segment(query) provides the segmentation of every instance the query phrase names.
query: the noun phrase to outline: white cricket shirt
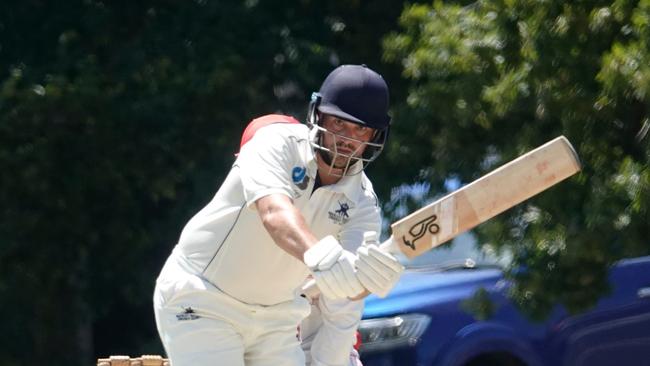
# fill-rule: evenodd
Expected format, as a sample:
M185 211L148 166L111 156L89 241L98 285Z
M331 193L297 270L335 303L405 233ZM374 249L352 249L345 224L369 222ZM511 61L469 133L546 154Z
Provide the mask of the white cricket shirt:
M346 250L354 251L362 243L363 232L371 230L380 232L380 213L377 201L370 182L364 173L343 177L338 183L313 190L317 169L314 152L310 144L310 131L306 125L277 123L261 128L242 149L230 172L212 200L188 222L183 230L173 255L187 271L200 276L227 294L247 304L274 305L294 298L296 288L302 284L309 273L305 265L276 245L264 227L255 208L255 201L264 196L277 193L289 196L317 238L335 235Z

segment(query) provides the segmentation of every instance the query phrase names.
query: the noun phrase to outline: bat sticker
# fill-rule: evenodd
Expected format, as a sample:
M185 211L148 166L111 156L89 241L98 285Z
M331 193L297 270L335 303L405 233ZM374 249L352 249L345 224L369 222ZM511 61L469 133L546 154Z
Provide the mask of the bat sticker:
M403 235L403 239L404 245L410 247L414 251L416 250L415 243L418 239L422 238L426 233L427 231L432 234L438 233L440 228L435 222L437 219L437 215L433 215L429 216L422 220L418 222L409 229L409 234L414 237L412 241L407 240Z

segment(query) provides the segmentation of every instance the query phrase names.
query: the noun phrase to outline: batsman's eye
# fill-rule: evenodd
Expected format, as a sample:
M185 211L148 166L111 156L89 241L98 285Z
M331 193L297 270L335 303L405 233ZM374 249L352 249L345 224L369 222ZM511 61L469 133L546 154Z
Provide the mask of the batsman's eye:
M343 124L346 123L339 119L334 119L334 121L332 125L334 130L337 132L339 132L343 130L345 125Z
M372 129L368 127L358 125L356 130L355 132L358 137L368 137L372 135Z

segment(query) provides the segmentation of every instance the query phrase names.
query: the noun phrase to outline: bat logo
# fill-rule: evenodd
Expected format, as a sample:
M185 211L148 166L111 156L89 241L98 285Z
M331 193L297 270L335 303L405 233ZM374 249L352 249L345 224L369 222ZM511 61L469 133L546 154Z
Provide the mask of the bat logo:
M416 250L415 243L418 239L422 238L426 233L427 231L432 234L435 234L439 232L439 226L435 222L437 219L437 215L434 214L418 222L412 226L409 230L409 234L414 237L412 241L407 240L405 236L403 236L403 240L404 244L410 248L415 251Z

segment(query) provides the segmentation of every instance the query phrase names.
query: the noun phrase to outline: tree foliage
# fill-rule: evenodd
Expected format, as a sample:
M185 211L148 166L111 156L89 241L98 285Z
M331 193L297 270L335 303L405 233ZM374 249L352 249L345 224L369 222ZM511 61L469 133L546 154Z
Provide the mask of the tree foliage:
M449 178L468 182L501 163L563 132L576 146L585 166L581 175L480 228L483 240L513 251L518 265L527 269L510 274L517 280L513 295L523 306L540 315L557 300L574 310L584 307L607 287L603 280L607 266L620 257L648 252L649 155L648 140L648 1L481 1L471 4L409 5L396 23L403 5L394 1L273 1L196 0L192 2L83 0L60 3L33 0L0 2L0 198L0 312L4 314L0 353L4 365L86 365L99 356L162 352L154 326L150 300L155 277L188 218L212 196L229 167L244 124L255 116L278 111L303 118L309 96L333 66L342 63L367 63L387 78L395 105L390 144L382 158L369 169L376 189L384 201L405 182L418 181L418 202L430 186L439 192ZM385 63L379 63L384 33L397 31L385 40ZM405 191L398 189L392 195L400 198ZM387 214L399 214L388 204Z
M0 340L0 355L3 365L88 365L98 356L163 352L155 330L151 301L154 280L187 219L212 197L232 162L245 122L261 114L281 112L303 117L309 97L332 67L341 63L366 63L390 74L380 63L380 36L395 26L402 4L385 0L366 4L356 1L222 1L198 0L190 2L150 1L74 1L61 3L38 1L3 1L0 7L0 170L0 312L5 315Z
M390 162L441 189L445 180L451 177L466 183L536 146L562 134L572 141L583 163L583 170L579 175L480 227L478 233L482 241L513 253L514 261L509 276L516 280L511 296L530 315L541 319L557 302L574 312L589 308L598 297L607 292L606 269L619 258L650 253L650 180L649 93L650 1L631 1L481 0L469 5L443 2L409 6L400 17L400 29L385 39L386 59L401 66L409 84L407 101L400 109L394 135L399 141L389 149Z

